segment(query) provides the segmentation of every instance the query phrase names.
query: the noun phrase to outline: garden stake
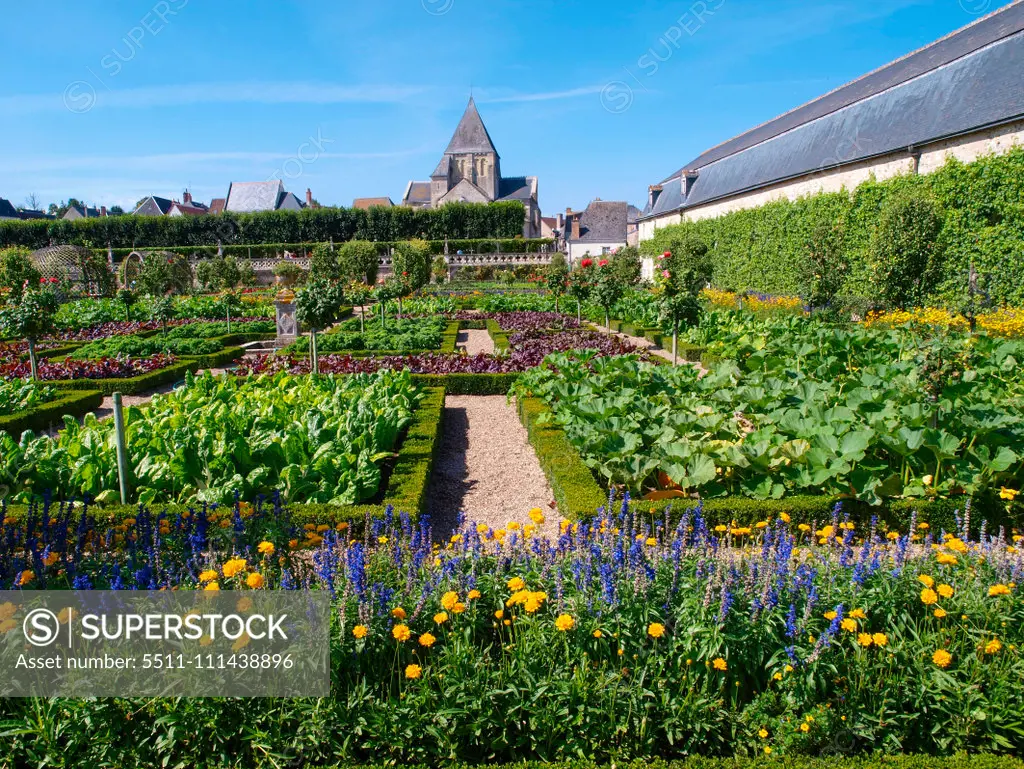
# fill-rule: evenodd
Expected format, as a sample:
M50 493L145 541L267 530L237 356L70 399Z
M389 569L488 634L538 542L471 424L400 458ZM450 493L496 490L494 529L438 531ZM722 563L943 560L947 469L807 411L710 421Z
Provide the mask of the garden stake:
M113 406L115 426L117 463L121 505L128 505L128 494L127 459L125 431L122 402L122 396L121 392L114 392L113 397Z

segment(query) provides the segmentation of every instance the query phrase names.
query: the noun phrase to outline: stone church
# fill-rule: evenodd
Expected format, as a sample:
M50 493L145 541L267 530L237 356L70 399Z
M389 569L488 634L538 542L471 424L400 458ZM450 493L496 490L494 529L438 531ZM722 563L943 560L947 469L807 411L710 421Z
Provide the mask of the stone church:
M487 203L498 201L520 201L525 209L523 237L538 238L541 232L541 213L538 201L538 177L505 177L501 176L500 157L478 112L474 101L471 97L469 103L449 144L429 181L409 181L402 200L403 205L416 208L436 208L450 202Z

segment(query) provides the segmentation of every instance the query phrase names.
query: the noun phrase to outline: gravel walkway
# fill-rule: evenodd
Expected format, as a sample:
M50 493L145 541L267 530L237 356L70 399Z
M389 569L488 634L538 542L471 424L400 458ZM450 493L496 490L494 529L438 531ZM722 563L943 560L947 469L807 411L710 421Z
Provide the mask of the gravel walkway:
M460 511L465 513L468 521L503 529L511 520L529 524L528 512L535 507L544 510L547 521L539 527L541 535L557 536L560 517L552 507L553 495L514 407L506 404L506 396L448 396L446 400L442 441L428 491L428 506L437 539L446 540L456 528Z
M612 335L629 342L639 348L644 349L651 354L667 360L671 362L672 358L671 349L665 350L655 345L653 342L646 338L637 337L617 332L611 332ZM609 329L597 323L589 323L593 328L602 333L609 333Z
M485 330L465 330L459 332L457 343L457 349L464 350L469 355L476 355L482 353L492 355L495 351L494 345L489 333Z

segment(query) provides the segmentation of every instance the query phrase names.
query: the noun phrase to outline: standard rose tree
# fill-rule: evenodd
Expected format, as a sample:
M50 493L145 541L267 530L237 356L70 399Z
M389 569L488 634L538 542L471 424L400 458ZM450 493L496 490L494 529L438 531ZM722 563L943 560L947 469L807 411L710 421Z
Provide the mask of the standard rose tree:
M590 294L590 299L603 309L605 318L605 328L610 332L610 317L611 309L621 298L625 290L625 286L620 276L607 259L603 259L598 262Z
M310 349L311 371L315 374L319 373L319 363L317 351L317 333L333 325L339 318L344 298L344 292L339 284L319 279L311 279L296 297L296 319L311 330Z
M38 379L38 367L35 346L38 341L54 331L54 317L59 306L57 297L53 290L45 285L36 288L30 288L23 286L18 301L8 308L0 312L0 331L6 336L22 338L26 341L29 351L31 379Z
M680 323L697 324L701 310L698 297L703 289L708 286L713 275L713 263L708 255L708 247L701 239L691 236L678 243L673 251L666 251L658 259L655 276L655 291L659 299L661 319L672 324L673 332L673 364L678 363L678 335Z

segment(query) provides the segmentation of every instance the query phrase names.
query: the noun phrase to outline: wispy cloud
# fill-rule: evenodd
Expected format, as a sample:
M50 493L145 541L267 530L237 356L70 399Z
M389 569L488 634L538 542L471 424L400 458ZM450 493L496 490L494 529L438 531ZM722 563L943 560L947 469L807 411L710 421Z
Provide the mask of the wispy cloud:
M131 109L213 104L250 103L261 104L406 103L429 90L421 86L386 84L371 84L349 85L325 82L240 82L198 83L123 89L108 89L99 78L93 83L87 79L69 83L68 88L74 87L76 98L87 92L94 95L94 103L90 108L110 108ZM26 94L0 97L0 112L22 114L66 109L64 90L50 94Z
M548 92L517 94L493 97L485 95L478 100L482 103L515 103L560 100L593 95L601 92L604 86L594 85L567 90Z

